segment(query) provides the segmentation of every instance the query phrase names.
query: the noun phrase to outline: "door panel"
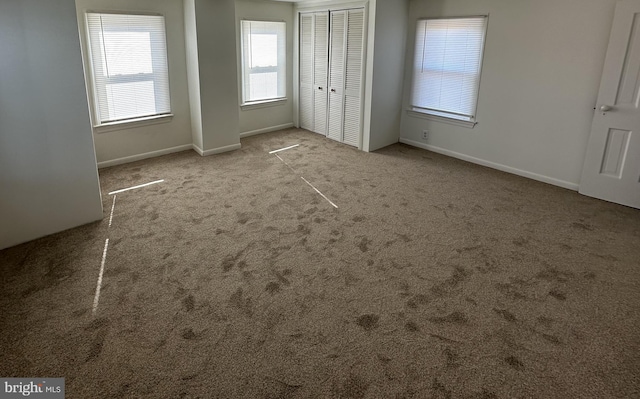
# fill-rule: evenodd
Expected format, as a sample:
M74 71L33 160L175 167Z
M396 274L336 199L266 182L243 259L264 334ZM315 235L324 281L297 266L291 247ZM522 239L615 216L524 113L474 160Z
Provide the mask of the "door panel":
M345 105L344 112L343 142L353 146L359 147L360 145L362 118L361 90L362 84L364 33L364 10L349 10L348 15L346 50L345 83L344 96Z
M638 108L638 88L640 81L639 77L640 67L640 31L639 27L640 21L640 15L635 13L631 27L630 40L627 46L620 84L617 91L616 105L626 105Z
M579 189L582 194L633 207L640 208L640 50L640 0L624 0L617 5L603 72L597 103Z
M629 141L631 135L630 131L615 129L610 129L608 134L604 152L602 166L600 172L602 175L606 175L620 179L621 178L625 155L628 153Z
M300 14L300 41L299 92L299 112L300 126L305 129L309 130L313 130L314 109L312 101L313 97L313 16L308 14Z
M328 13L324 12L315 14L314 43L314 87L313 85L315 115L314 116L314 132L327 135L327 103L328 99L327 92L328 45L329 21Z
M363 10L349 11L348 12L346 63L345 89L348 95L360 97L363 60L363 29L364 27Z
M333 93L329 93L329 105L328 132L327 137L338 141L342 141L342 122L344 103L344 98L339 94Z
M344 113L343 143L358 147L360 143L361 131L361 122L362 116L360 99L355 97L345 96Z
M328 131L327 136L333 140L343 141L343 114L344 100L343 96L345 69L345 52L346 48L345 44L346 14L345 10L336 12L331 12L330 46L329 65L329 102Z

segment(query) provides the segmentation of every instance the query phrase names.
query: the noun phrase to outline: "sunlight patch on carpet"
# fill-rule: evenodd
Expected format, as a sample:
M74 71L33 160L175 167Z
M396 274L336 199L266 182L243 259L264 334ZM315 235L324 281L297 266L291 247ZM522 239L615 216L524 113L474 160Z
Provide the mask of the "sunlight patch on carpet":
M105 244L102 257L101 266L97 282L96 290L94 298L92 313L95 316L98 306L103 277L106 258L109 244L109 240L107 237Z
M275 150L269 152L269 154L274 154L283 151L298 147L299 145L300 144L295 144L297 145L294 145L279 149Z
M110 192L109 195L112 195L132 190L152 185L164 182L164 179L160 180L159 180L139 185L127 188L114 191Z
M334 208L338 209L338 206L329 199L321 192L303 177L301 177L301 179L317 192L317 193L330 203Z

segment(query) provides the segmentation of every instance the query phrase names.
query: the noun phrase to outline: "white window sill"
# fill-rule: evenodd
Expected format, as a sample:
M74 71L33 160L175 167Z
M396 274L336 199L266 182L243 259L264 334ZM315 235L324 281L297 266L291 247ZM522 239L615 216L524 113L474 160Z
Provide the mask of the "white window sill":
M174 115L172 114L165 114L161 115L158 115L146 117L113 122L97 125L92 128L95 133L103 133L113 131L130 129L150 125L165 123L167 123L171 121Z
M248 110L267 107L278 106L282 105L287 102L288 99L286 98L280 98L253 102L241 104L241 110Z
M430 114L425 112L417 111L412 109L405 110L409 116L419 118L431 120L463 127L473 129L478 122L472 121L467 121L450 118Z

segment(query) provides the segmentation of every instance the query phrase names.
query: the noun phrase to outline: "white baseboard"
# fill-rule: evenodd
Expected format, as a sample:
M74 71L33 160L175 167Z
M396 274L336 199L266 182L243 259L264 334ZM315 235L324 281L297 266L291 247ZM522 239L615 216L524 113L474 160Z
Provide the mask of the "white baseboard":
M517 175L539 181L575 191L578 191L579 185L577 184L526 171L474 157L416 141L404 138L400 138L399 142L409 145L452 157L505 172Z
M286 123L288 124L283 124L281 125L264 128L240 133L240 138L243 138L251 136L275 131L289 128L294 127L294 123Z
M97 162L98 168L103 168L127 163L169 154L193 149L193 147L190 143L185 145L183 145L160 150L130 156L106 161L101 162Z
M193 150L195 151L202 156L206 156L227 152L237 150L241 148L241 144L240 143L227 146L212 149L204 151L200 148L194 144L192 146Z

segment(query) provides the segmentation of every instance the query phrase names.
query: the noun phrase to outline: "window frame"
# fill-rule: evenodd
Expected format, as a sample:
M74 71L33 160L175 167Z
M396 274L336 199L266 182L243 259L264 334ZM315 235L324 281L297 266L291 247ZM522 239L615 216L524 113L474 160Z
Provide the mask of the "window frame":
M241 93L240 100L240 104L241 108L257 108L278 105L287 101L287 92L288 88L287 75L287 31L288 27L286 21L280 20L275 20L253 19L244 18L239 20L240 38L240 89ZM252 50L245 50L245 37L244 22L269 23L283 24L283 38L278 37L278 48L280 48L280 40L283 42L284 54L276 54L278 65L269 67L257 67L253 68L247 65L246 55ZM247 95L248 88L245 83L248 76L250 76L253 69L258 70L263 73L271 71L278 73L278 79L282 79L284 83L282 95L277 95L274 97L264 99L248 100ZM279 66L282 61L282 67Z
M426 17L417 19L415 24L414 45L411 70L412 77L411 82L409 101L407 112L410 116L437 121L469 128L473 128L477 123L477 112L484 60L489 21L489 14L481 15L452 16L442 17ZM473 115L468 117L465 115L456 116L456 112L451 112L417 106L413 104L413 99L416 81L415 77L418 53L417 48L420 24L425 21L448 20L475 19L484 18L484 27L479 58L477 76L477 85L473 94L474 100L474 104ZM425 42L426 46L426 37Z
M91 115L94 131L98 133L131 128L148 125L168 122L173 118L169 58L167 40L166 16L162 13L138 11L98 10L84 10L84 37L86 45L87 56L85 62L87 69L88 86L90 90ZM168 111L157 112L153 114L140 116L134 116L126 118L102 121L100 108L101 98L107 95L106 85L101 88L97 79L97 71L94 64L94 39L91 34L89 19L89 14L145 16L162 17L164 32L164 62L166 62L166 96L168 100ZM134 74L113 76L104 78L105 82L124 83L151 81L156 82L164 76L157 77L157 72ZM151 61L154 66L158 59L153 57L154 51L151 47ZM154 98L158 98L157 90L154 90ZM139 29L140 32L148 32L148 29ZM108 62L103 59L104 63Z

